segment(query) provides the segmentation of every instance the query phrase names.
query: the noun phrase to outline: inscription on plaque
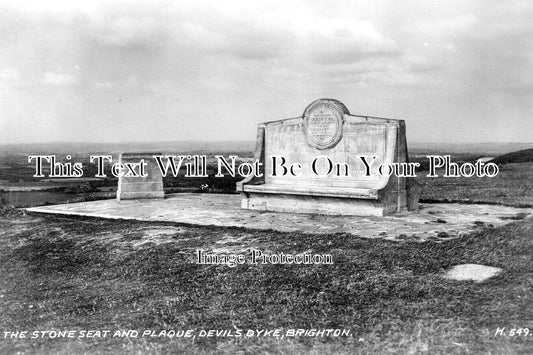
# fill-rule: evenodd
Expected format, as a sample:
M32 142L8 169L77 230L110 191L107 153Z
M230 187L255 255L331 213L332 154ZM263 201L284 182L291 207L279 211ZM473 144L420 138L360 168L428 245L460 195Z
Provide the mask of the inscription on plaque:
M319 149L325 149L333 147L339 142L342 137L343 115L347 109L340 103L335 100L327 99L321 99L314 102L306 108L303 115L304 123L304 131L308 144Z

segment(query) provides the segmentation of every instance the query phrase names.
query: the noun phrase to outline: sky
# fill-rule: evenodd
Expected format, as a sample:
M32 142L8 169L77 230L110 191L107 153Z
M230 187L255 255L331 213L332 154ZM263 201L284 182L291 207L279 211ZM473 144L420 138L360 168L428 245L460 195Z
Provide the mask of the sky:
M335 98L344 103L353 114L402 119L406 121L408 142L463 143L496 142L533 142L533 1L404 0L400 1L272 1L0 1L0 143L69 142L246 141L254 141L258 122L301 116L307 104L319 98Z

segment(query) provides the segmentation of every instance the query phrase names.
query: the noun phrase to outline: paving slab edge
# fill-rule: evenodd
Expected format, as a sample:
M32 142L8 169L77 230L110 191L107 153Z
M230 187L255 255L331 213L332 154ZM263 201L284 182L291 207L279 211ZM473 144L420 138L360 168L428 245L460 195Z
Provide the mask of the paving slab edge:
M253 231L271 231L283 233L294 233L294 231L290 230L283 231L270 228L254 228L242 225L235 225L229 226L222 224L194 223L190 223L179 221L157 220L146 218L121 216L105 215L90 213L79 213L67 211L62 211L50 210L44 211L40 209L43 207L32 207L30 208L20 208L31 215L54 215L75 217L79 219L103 219L119 221L121 220L126 221L134 221L145 222L153 224L171 225L175 226L192 227L212 227L232 229L237 229ZM336 234L334 233L316 233L300 231L299 233L304 234L320 235L323 234ZM355 237L362 237L355 234L346 232Z

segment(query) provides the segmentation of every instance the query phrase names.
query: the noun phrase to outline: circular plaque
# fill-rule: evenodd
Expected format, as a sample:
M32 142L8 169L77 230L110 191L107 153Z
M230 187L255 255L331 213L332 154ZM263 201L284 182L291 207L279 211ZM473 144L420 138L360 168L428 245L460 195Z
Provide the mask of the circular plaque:
M345 105L339 101L331 99L319 99L310 104L304 111L303 115L304 125L304 131L308 144L318 149L326 149L334 147L338 143L342 137L342 131L344 120L344 114L349 114L348 110Z

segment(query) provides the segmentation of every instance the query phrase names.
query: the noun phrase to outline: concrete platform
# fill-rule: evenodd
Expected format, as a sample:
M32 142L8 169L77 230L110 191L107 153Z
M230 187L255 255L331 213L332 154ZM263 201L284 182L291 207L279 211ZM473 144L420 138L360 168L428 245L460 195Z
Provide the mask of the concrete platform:
M205 194L184 193L169 195L165 199L153 200L129 200L117 202L116 199L28 208L27 212L45 214L97 217L111 219L128 219L146 221L173 222L182 224L206 226L241 227L258 230L274 230L282 232L325 233L347 233L368 238L380 238L396 240L444 240L457 237L476 229L488 226L498 226L511 222L515 219L533 215L533 209L489 205L433 204L421 204L420 212L405 212L391 216L379 217L327 216L321 215L254 211L240 209L241 195Z

